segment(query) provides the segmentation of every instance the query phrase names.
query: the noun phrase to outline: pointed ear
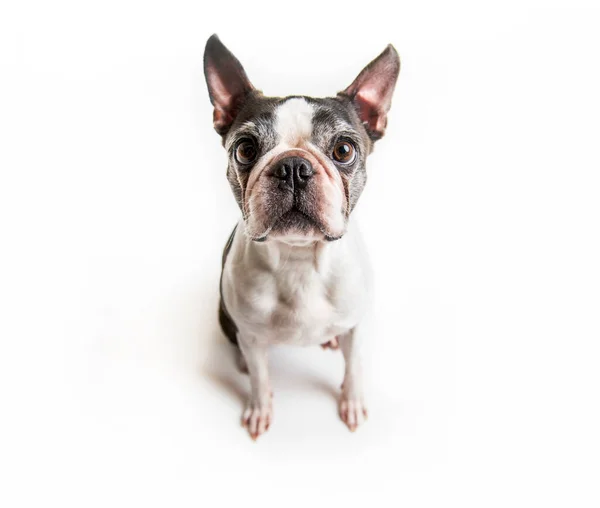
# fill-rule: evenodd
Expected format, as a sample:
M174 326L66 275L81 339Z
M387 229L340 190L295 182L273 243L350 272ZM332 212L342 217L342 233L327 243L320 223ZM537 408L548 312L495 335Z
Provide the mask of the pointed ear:
M375 141L383 136L387 123L387 114L390 108L393 93L400 69L400 60L397 52L391 43L378 57L368 64L349 87L338 95L347 96L353 103L359 116L371 138Z
M242 66L235 56L222 44L218 37L215 33L207 40L204 56L204 69L210 100L214 107L213 122L215 130L222 135L226 134L248 95L255 90L248 79Z

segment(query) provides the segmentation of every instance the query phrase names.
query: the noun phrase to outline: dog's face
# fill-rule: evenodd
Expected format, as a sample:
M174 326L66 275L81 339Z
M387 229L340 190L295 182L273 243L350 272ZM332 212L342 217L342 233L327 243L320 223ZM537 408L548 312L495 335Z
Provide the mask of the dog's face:
M276 239L292 243L340 239L345 232L348 219L366 183L366 158L373 148L373 143L383 135L400 66L398 55L391 45L362 71L350 87L332 98L318 99L300 96L280 98L266 97L251 85L240 63L214 34L207 42L204 61L205 73L211 101L214 106L214 128L222 137L229 161L227 176L245 221L247 234L255 241Z

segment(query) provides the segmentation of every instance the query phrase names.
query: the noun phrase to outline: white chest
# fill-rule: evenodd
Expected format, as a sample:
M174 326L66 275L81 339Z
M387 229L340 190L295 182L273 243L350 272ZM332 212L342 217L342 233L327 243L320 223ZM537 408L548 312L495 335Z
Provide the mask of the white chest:
M271 301L271 307L268 320L272 330L280 336L271 338L277 342L308 343L321 343L325 342L334 335L341 332L340 328L344 328L348 317L344 311L343 306L330 290L332 284L310 266L303 270L295 270L291 269L279 274L275 281L275 293Z
M234 243L223 273L223 297L228 310L241 333L248 340L264 341L273 344L315 345L324 343L354 327L364 314L368 299L368 268L358 249L345 249L343 244L332 246L329 252L305 256L296 251L279 255L268 252L263 245L249 245L241 239Z
M286 343L302 345L320 344L345 331L353 326L353 316L358 310L344 300L351 299L352 295L346 294L346 298L340 298L340 291L332 291L328 281L312 269L297 270L292 266L288 269L275 273L259 272L251 282L247 281L243 290L239 287L233 291L235 304L232 312L234 319L240 322L239 326L250 334L259 336L271 343Z

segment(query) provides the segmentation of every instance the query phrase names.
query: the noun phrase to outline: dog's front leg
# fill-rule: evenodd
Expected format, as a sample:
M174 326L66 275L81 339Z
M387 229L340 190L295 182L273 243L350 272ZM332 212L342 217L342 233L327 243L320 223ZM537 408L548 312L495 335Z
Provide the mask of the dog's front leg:
M348 332L338 337L339 342L345 361L345 371L344 380L342 386L342 393L339 406L340 417L346 424L351 431L355 431L358 426L366 420L367 416L367 410L364 401L363 394L361 365L356 336L354 328Z
M269 428L272 417L272 395L270 385L268 369L268 354L267 345L258 341L250 340L238 334L238 341L241 350L245 358L250 378L251 386L251 396L242 417L242 423L248 430L252 439L256 439Z

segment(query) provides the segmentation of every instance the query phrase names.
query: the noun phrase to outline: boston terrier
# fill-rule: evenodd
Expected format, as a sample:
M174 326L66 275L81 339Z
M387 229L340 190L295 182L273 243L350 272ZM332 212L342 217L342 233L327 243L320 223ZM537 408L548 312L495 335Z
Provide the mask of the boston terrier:
M213 34L207 42L204 57L204 68L210 100L214 107L213 126L220 136L228 158L227 177L242 216L230 237L223 252L219 320L224 333L239 349L239 362L250 376L251 394L241 420L254 440L268 429L273 415L268 363L268 347L277 344L340 348L346 361L338 414L353 432L368 417L363 394L357 329L370 300L370 270L361 236L354 223L352 212L366 183L366 160L376 141L384 135L393 93L400 68L399 56L391 44L363 70L351 85L334 97L314 98L305 96L267 97L252 85L238 59Z

